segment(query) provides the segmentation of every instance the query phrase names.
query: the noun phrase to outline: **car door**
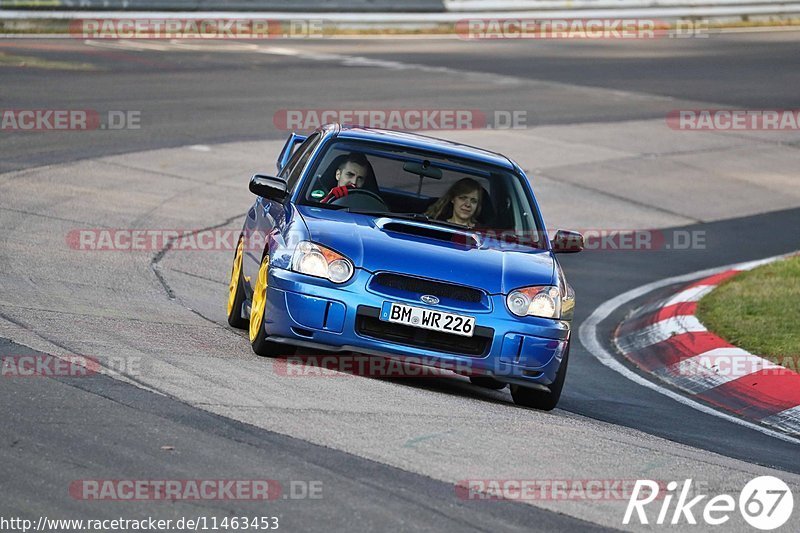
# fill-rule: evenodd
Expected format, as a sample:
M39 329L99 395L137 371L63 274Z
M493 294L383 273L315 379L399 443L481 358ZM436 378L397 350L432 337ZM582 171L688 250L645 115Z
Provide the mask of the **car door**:
M252 293L258 271L263 255L264 247L270 236L276 232L282 235L287 222L286 205L279 201L259 196L248 212L244 227L245 233L245 252L243 258L243 271L248 298ZM287 181L288 198L296 186L311 155L319 143L322 135L318 131L307 138L292 154L283 166L278 176ZM281 158L296 140L291 135L281 153Z

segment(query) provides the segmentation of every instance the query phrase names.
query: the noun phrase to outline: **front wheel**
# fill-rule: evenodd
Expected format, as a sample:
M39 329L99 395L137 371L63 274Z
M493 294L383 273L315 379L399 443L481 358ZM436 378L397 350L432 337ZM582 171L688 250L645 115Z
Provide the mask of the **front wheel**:
M549 387L549 392L513 384L510 387L513 400L518 405L546 411L550 411L556 407L559 401L563 387L567 370L569 355L569 343L555 380Z
M267 357L276 357L282 355L287 355L294 350L290 347L269 341L263 327L266 310L267 291L268 285L269 255L265 254L259 269L253 294L249 324L249 336L252 348L256 354Z

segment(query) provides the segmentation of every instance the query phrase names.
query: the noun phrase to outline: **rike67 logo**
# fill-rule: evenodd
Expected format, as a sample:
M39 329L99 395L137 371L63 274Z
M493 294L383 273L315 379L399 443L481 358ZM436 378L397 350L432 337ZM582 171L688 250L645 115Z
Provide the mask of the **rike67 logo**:
M709 495L699 494L689 499L692 492L692 479L686 479L678 491L678 482L674 481L667 483L665 494L659 494L661 485L655 481L647 480L637 480L627 506L623 519L623 524L628 525L634 516L640 524L647 525L653 519L652 512L649 516L645 508L651 503L659 499L660 505L656 504L650 511L660 508L654 521L656 525L699 524L695 512L707 525L716 526L722 525L729 521L737 506L737 502L732 495L725 494L717 495L702 503ZM793 508L793 495L787 484L774 476L762 476L749 481L742 490L738 498L739 511L744 519L751 526L762 531L773 530L785 524L791 516ZM673 508L672 501L677 500Z

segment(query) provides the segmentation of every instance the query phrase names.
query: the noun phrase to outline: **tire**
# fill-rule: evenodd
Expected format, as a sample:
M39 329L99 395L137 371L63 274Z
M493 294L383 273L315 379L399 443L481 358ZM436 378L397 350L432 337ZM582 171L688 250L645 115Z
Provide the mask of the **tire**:
M497 380L491 377L485 376L470 376L469 378L471 383L477 386L496 390L500 390L506 387L506 383Z
M252 348L255 353L261 356L268 357L276 357L284 355L289 355L295 351L293 347L269 341L263 327L266 310L266 304L268 284L269 255L265 253L260 266L253 294L249 324L249 336Z
M555 380L549 387L549 392L513 384L510 386L511 394L515 404L520 406L533 408L545 411L549 411L555 408L559 401L565 380L569 357L569 343Z
M246 298L244 287L242 282L243 276L242 272L243 250L244 238L240 238L233 261L231 269L231 278L229 284L229 292L227 306L227 320L230 326L240 329L247 329L249 320L242 318L242 307Z

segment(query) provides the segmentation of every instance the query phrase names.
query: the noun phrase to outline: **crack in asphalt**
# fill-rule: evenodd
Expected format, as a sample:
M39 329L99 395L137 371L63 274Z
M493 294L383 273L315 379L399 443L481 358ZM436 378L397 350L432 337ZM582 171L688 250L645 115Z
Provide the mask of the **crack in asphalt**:
M110 229L110 226L101 226L97 224L90 223L82 220L72 219L50 215L43 214L20 209L17 209L8 207L0 206L0 210L8 211L26 215L38 217L50 220L54 220L73 223L84 224L91 227L100 227Z
M660 207L631 199L624 196L612 193L605 190L574 182L561 178L557 178L544 172L539 172L534 174L534 178L544 178L556 182L566 183L577 188L595 193L622 201L634 205L659 212L682 218L693 223L704 223L705 221L698 219Z
M209 322L222 329L228 329L193 308L186 306L184 302L178 297L164 276L159 265L168 252L172 250L175 241L179 238L185 237L186 235L182 235L178 237L173 237L169 239L162 249L157 252L150 261L150 266L156 277L161 284L167 296L171 300L178 301L191 312L204 320ZM201 232L217 229L228 225L236 220L246 216L247 211L229 217L229 218L217 224L194 230L186 234L195 236Z
M106 165L113 166L129 170L133 170L181 180L210 185L216 185L219 183L214 180L210 181L202 180L152 169L128 165L122 163L101 159L97 159L93 161L99 163Z
M226 283L217 279L213 279L208 277L192 273L182 270L173 268L169 268L170 271L186 275L197 279L201 279L207 281L220 285L226 286Z
M64 310L57 310L50 308L35 307L28 305L20 305L9 303L4 301L0 301L0 305L7 308L19 309L70 316L92 318L100 318L108 320L120 320L145 324L155 324L167 326L192 327L201 327L196 324L181 322L166 322L162 320L156 321L147 320L126 315L116 316ZM5 315L0 314L0 318L3 318Z

